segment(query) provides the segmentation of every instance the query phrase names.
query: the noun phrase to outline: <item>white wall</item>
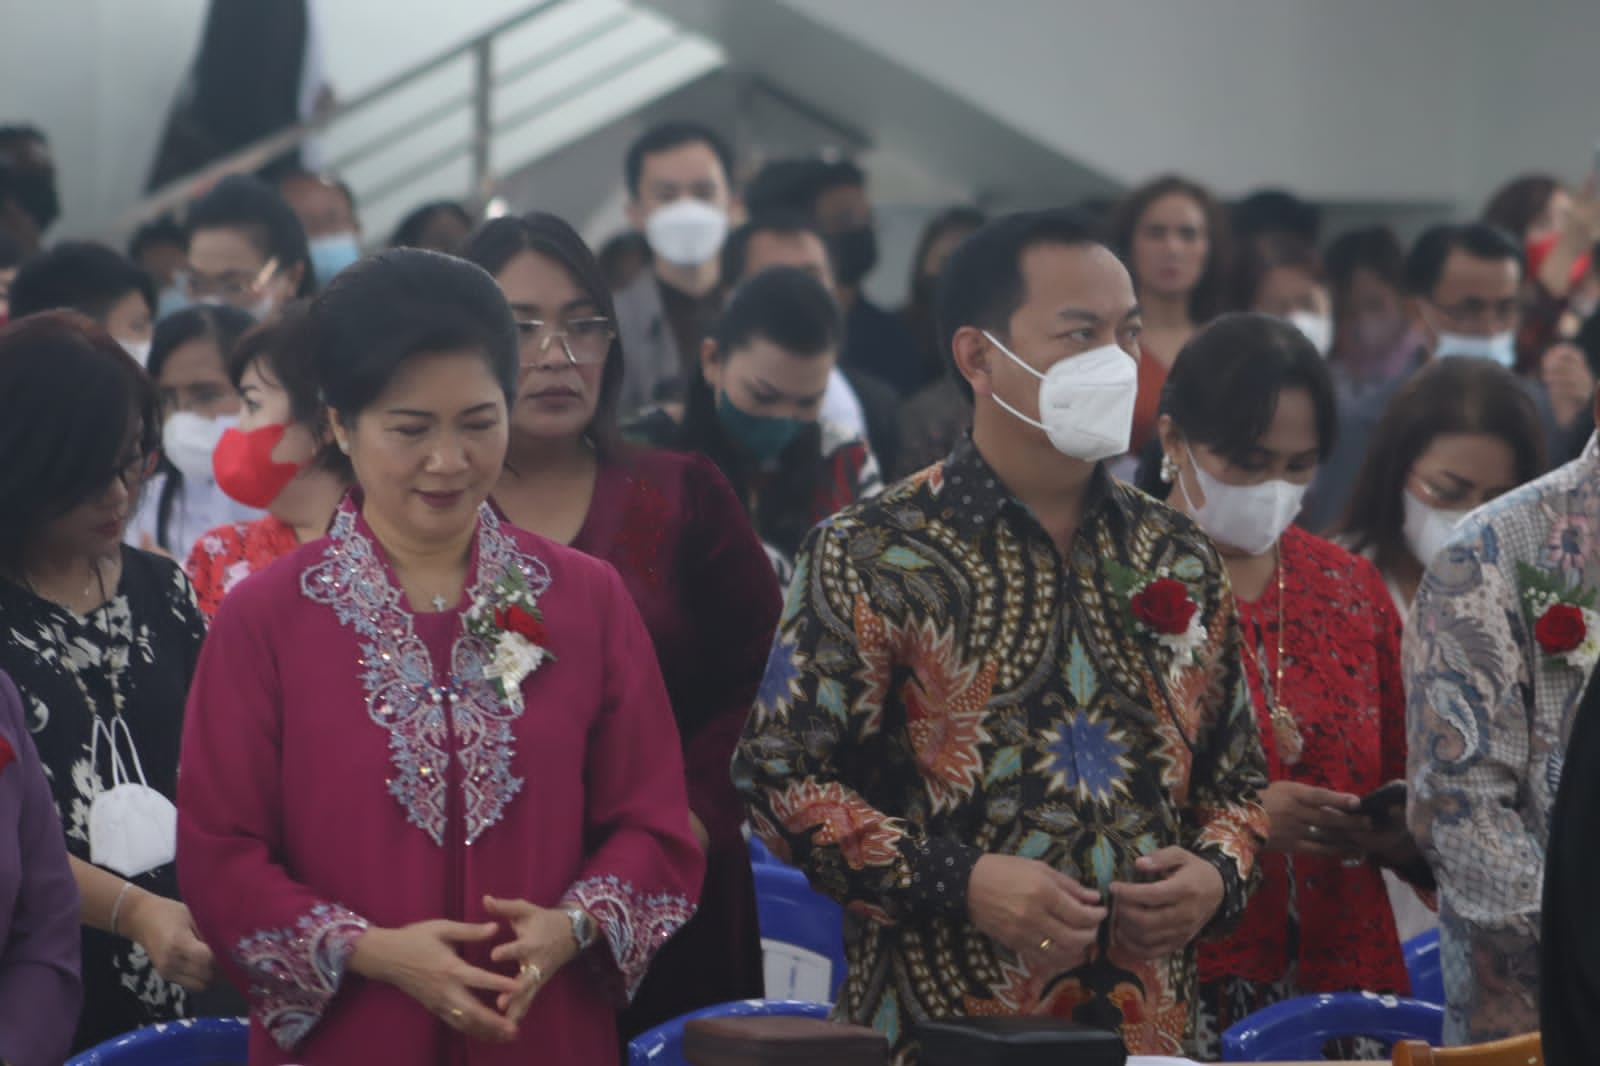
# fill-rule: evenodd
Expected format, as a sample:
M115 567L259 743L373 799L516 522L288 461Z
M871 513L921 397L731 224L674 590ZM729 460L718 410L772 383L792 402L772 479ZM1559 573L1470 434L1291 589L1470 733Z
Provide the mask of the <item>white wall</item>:
M1590 0L1543 0L1522 5L1498 0L1465 0L1472 10L1473 51L1456 60L1476 71L1472 94L1464 103L1466 147L1462 186L1466 208L1476 211L1508 176L1531 170L1549 171L1577 184L1592 166L1600 131L1600 4Z
M127 205L143 188L171 99L188 69L204 16L204 0L63 0L57 4L29 0L0 0L0 122L29 121L46 131L57 161L63 218L51 236L93 234L99 221Z
M1456 174L1449 162L1459 149L1461 106L1475 71L1459 60L1468 21L1458 17L1458 0L1140 0L1131 3L1102 0L872 0L780 0L784 5L863 43L1074 159L1127 183L1176 166L1228 193L1267 183L1290 185L1317 199L1426 199L1455 193Z

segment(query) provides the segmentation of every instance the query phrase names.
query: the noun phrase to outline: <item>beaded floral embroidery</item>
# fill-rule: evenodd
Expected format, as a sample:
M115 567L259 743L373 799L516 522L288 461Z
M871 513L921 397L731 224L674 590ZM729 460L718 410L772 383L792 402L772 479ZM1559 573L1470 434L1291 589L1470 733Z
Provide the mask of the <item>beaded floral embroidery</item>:
M242 940L235 949L235 958L250 976L252 998L258 1002L262 1026L280 1047L289 1051L312 1030L337 992L355 942L369 925L366 921L345 908L320 902L289 928L260 931Z
M394 775L387 788L406 811L409 820L442 846L447 832L447 778L452 752L458 763L466 843L471 844L502 817L506 805L524 782L511 773L514 740L511 725L522 713L520 698L515 707L502 697L491 672L493 648L482 638L464 629L453 645L448 683L436 684L433 660L369 536L358 527L355 503L347 499L335 518L324 559L302 575L302 591L311 601L331 607L341 624L353 629L360 639L362 677L370 718L389 731ZM535 598L550 586L549 570L540 560L520 553L490 507L480 508L476 571L469 595L473 603L485 598L511 568L517 568Z
M694 914L696 906L686 897L668 894L647 895L619 877L607 875L581 880L568 890L564 902L576 904L593 916L603 935L623 984L621 991L623 1002L631 1000L655 955Z

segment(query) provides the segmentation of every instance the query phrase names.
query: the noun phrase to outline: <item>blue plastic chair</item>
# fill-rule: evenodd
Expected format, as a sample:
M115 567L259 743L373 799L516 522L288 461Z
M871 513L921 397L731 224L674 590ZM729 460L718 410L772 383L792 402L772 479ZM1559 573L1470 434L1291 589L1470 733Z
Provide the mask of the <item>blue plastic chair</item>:
M1400 1040L1426 1040L1431 1046L1441 1043L1444 1012L1441 1005L1400 997L1362 992L1302 996L1270 1006L1236 1023L1223 1034L1223 1062L1321 1061L1327 1041L1348 1037L1368 1037L1391 1043Z
M684 1028L688 1022L708 1018L756 1016L788 1016L827 1019L831 1008L825 1004L786 1000L746 1000L727 1003L695 1011L663 1024L635 1038L629 1045L629 1066L687 1066L683 1053Z
M845 958L842 932L843 912L839 904L813 890L802 871L774 862L753 866L759 926L768 963L769 993L776 995L802 994L820 1000L821 992L796 989L793 981L803 968L828 966L827 997L830 1002L835 999L845 976ZM790 968L788 980L778 980L774 964L780 969L787 964ZM782 945L795 950L786 961Z
M244 1066L248 1057L248 1022L240 1018L203 1018L144 1027L105 1042L70 1059L66 1066L221 1066L226 1063Z
M759 839L752 835L748 842L752 865L775 864L779 862Z
M1404 944L1403 951L1410 982L1412 998L1431 1003L1443 1005L1445 1000L1439 942L1439 930L1433 929L1418 935Z

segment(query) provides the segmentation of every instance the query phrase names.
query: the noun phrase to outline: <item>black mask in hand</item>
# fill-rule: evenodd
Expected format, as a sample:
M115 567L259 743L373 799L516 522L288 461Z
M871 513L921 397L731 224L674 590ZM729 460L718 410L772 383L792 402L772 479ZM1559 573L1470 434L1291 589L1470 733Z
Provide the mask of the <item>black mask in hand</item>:
M835 233L830 240L831 252L839 282L845 286L854 287L860 284L865 277L870 274L877 264L879 252L875 230L870 225Z

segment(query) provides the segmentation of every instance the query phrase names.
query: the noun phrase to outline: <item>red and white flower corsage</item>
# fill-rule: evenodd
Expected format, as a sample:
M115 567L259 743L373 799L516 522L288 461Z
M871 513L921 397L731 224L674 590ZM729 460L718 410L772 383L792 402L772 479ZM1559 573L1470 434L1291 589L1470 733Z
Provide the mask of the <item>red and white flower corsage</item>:
M548 648L548 637L536 599L522 573L513 567L499 580L488 594L477 597L465 616L466 630L490 644L493 650L492 659L485 669L485 676L495 682L502 698L514 709L522 710L521 684L546 661L555 658Z
M1158 644L1172 655L1171 671L1175 674L1194 663L1207 638L1207 631L1188 585L1166 571L1153 576L1112 564L1108 569L1115 590L1125 598L1128 616L1137 628L1154 636Z
M1533 622L1533 636L1541 651L1547 656L1588 673L1600 662L1600 614L1595 611L1595 593L1565 587L1551 574L1523 565L1522 579L1524 603Z

